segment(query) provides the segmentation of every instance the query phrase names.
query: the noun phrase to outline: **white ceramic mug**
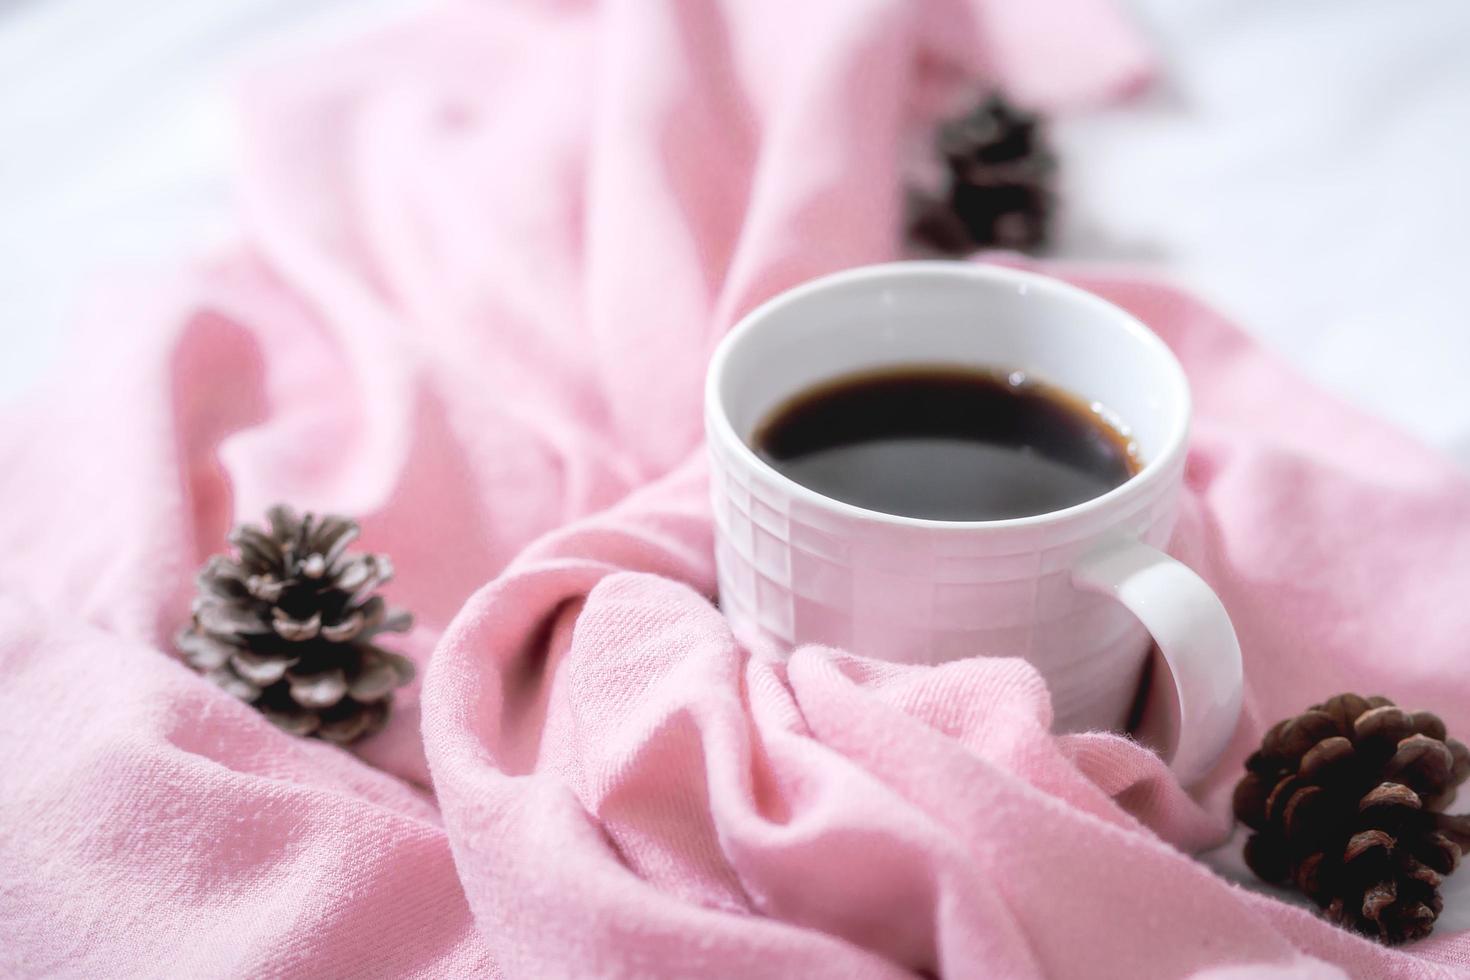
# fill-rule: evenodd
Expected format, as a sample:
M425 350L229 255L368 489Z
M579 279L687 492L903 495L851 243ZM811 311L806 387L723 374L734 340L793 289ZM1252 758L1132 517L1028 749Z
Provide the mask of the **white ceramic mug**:
M905 262L849 270L789 290L747 315L725 338L710 361L705 402L721 606L738 638L754 651L781 656L796 644L824 643L895 662L936 663L974 655L1019 655L1036 666L1050 687L1058 730L1118 729L1126 724L1153 638L1168 665L1177 694L1177 725L1170 764L1185 783L1204 774L1225 748L1239 717L1243 672L1237 638L1221 602L1195 573L1164 553L1180 501L1191 400L1183 370L1166 346L1136 318L1090 293L1037 274L969 263ZM835 377L877 368L921 363L1017 370L1066 389L1126 424L1144 462L1138 474L1105 494L1065 509L1024 518L973 522L918 519L867 510L820 495L773 470L747 444L769 413L796 394Z

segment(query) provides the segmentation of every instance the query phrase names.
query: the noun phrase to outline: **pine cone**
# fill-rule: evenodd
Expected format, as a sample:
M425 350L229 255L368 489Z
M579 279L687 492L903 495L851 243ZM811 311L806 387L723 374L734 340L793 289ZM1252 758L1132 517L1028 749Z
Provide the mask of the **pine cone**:
M1055 159L1047 146L1038 117L1018 110L994 94L968 114L942 125L936 142L948 175L948 191L944 201L917 197L910 203L915 216L910 229L910 236L941 251L956 254L987 246L1034 251L1046 242L1054 200Z
M392 566L385 555L347 553L346 549L359 534L358 524L341 516L307 514L302 518L282 504L269 509L270 533L248 523L236 527L228 536L236 556L213 555L198 575L192 622L175 640L188 662L230 693L254 705L278 726L297 735L310 735L345 744L381 728L386 722L394 689L413 678L412 662L373 643L379 633L407 631L412 618L404 611L391 611L372 591L392 577Z
M1427 711L1408 713L1385 698L1341 694L1271 728L1246 764L1247 774L1234 789L1234 815L1255 831L1245 846L1245 862L1265 881L1291 884L1320 906L1331 920L1391 944L1428 935L1442 908L1439 885L1458 863L1464 845L1470 842L1470 821L1440 813L1453 799L1457 788L1470 774L1470 749L1448 736L1442 720Z

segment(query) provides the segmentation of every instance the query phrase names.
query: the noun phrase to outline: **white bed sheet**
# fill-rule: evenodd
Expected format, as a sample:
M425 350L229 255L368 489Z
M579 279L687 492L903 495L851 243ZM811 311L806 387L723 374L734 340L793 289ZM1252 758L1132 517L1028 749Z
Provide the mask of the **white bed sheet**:
M1058 133L1073 210L1064 233L1067 251L1091 258L1142 258L1169 270L1325 386L1408 429L1470 466L1470 308L1465 295L1470 252L1470 4L1460 0L1419 0L1409 5L1360 0L1135 0L1134 6L1166 62L1160 84L1137 104L1064 123Z
M148 0L144 3L120 3L115 0L0 0L0 402L39 380L55 358L80 305L99 278L135 270L156 274L208 243L226 240L233 230L230 182L233 134L229 88L243 65L272 51L305 46L333 33L365 28L415 6L410 0Z
M1131 0L1166 63L1159 86L1136 103L1058 125L1069 205L1060 239L1065 256L1142 262L1171 273L1218 305L1318 381L1470 464L1470 314L1463 283L1470 245L1470 5L1463 0L1189 0ZM0 383L2 399L35 382L55 356L86 283L105 269L167 263L230 230L228 80L244 58L263 47L300 45L329 32L355 29L414 6L409 0L155 0L145 5L103 0L0 0Z

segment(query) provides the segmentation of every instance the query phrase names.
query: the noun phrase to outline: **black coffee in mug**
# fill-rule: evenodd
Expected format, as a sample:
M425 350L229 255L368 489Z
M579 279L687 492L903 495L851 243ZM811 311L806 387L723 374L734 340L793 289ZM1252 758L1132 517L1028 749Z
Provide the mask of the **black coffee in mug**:
M1023 517L1059 510L1094 498L1125 482L1141 468L1134 445L1126 435L1091 406L1064 390L1012 373L939 366L909 366L842 377L802 393L779 407L759 426L753 441L757 455L789 478L825 496L871 510L917 518L976 521Z

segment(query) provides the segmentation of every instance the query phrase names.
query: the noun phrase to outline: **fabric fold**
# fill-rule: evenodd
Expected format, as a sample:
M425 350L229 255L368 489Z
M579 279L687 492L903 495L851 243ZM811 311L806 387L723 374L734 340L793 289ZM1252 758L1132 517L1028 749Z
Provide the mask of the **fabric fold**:
M743 312L786 287L832 270L896 257L905 146L954 95L999 82L1024 101L1059 109L1120 96L1148 75L1146 50L1111 5L1095 0L569 2L452 5L252 77L244 90L243 243L155 289L141 284L100 304L54 383L0 421L6 501L0 519L0 974L26 976L1079 976L1440 976L1470 962L1470 940L1451 928L1408 950L1385 950L1219 877L1186 853L1221 837L1232 775L1266 723L1345 687L1381 692L1470 731L1462 573L1470 559L1470 486L1447 463L1313 389L1188 294L1118 271L1043 267L1136 312L1179 353L1198 398L1188 516L1174 549L1208 579L1237 621L1248 668L1247 710L1235 744L1197 798L1184 794L1155 755L1114 733L1052 737L1046 687L1023 661L975 658L933 668L897 667L814 646L775 663L734 644L716 603L700 417L700 385L709 348ZM399 648L421 668L384 732L350 750L293 738L187 669L170 649L200 561L276 500L360 518L363 548L393 556L389 601L418 615Z

